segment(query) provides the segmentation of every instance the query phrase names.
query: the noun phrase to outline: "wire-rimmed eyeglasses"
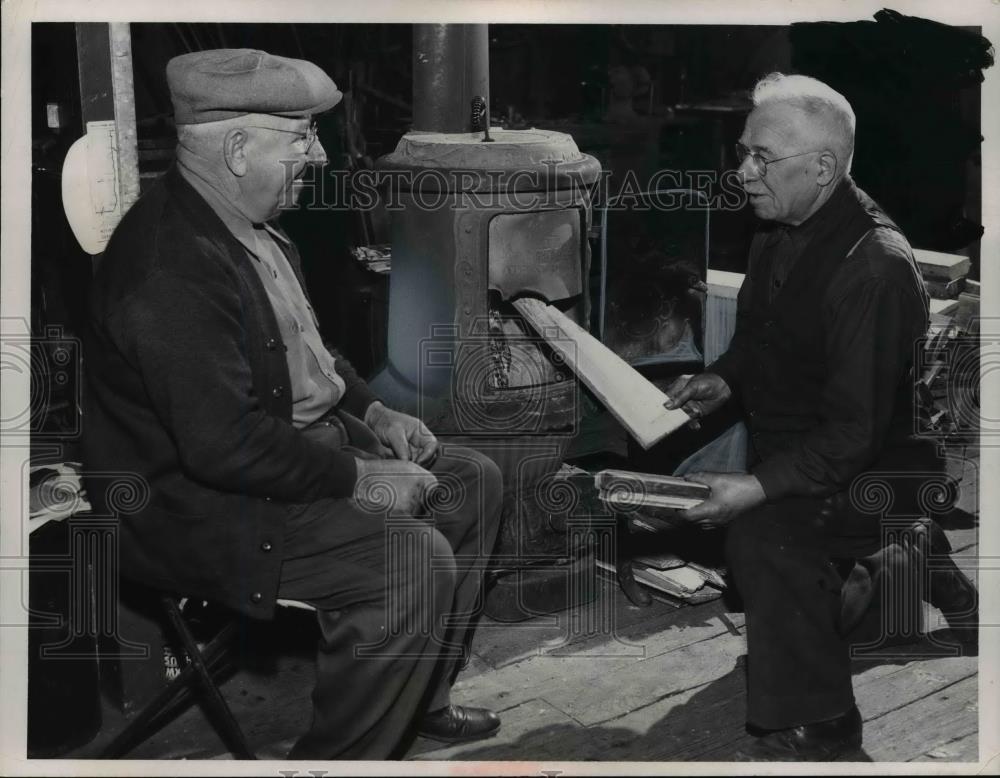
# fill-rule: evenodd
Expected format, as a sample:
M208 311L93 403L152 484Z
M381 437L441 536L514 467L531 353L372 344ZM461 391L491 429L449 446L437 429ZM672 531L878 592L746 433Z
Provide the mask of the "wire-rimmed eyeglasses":
M735 149L738 165L742 165L745 160L749 157L755 174L762 178L766 177L767 165L813 153L818 153L824 150L819 149L806 151L773 159L768 159L764 157L758 152L754 152L738 141L735 145Z
M314 144L318 136L318 128L316 122L312 122L306 130L297 130L283 129L274 127L257 125L245 125L248 127L298 135L300 140L305 141L305 152L308 152Z

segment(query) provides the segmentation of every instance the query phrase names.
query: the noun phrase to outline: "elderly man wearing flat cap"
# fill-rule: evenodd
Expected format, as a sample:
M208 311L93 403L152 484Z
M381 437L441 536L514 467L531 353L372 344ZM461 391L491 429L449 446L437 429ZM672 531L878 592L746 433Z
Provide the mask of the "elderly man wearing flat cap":
M256 618L271 618L278 598L306 601L317 609L320 632L312 727L294 745L290 758L384 759L401 756L416 733L450 743L493 735L500 721L491 711L450 705L449 694L479 595L482 569L496 538L501 486L497 465L472 450L441 445L419 420L383 406L345 360L323 344L301 275L297 250L275 221L281 207L293 204L306 168L327 161L312 118L336 106L342 95L325 72L308 62L247 50L214 50L178 56L166 66L179 138L176 163L124 216L108 245L94 283L85 366L87 380L84 445L88 471L137 472L149 486L148 502L120 518L120 567L125 576L164 591L210 600ZM97 510L110 513L112 500L95 487L90 494Z

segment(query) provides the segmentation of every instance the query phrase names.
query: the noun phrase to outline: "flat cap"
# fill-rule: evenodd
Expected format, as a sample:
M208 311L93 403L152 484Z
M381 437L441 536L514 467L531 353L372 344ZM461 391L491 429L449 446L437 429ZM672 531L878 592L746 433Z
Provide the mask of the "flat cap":
M272 55L262 51L249 49L217 49L189 53L175 57L167 63L166 74L174 108L176 124L197 124L223 120L253 113L271 114L292 117L321 113L335 107L343 95L324 71L311 62Z

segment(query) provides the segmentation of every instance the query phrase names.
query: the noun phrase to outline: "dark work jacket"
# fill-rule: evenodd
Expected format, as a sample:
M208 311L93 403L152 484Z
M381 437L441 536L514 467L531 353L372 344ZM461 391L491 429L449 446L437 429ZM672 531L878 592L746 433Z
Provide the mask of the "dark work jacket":
M246 252L202 198L172 167L126 214L112 236L94 280L84 353L85 393L83 439L88 494L96 513L119 516L120 562L124 575L157 587L211 599L260 619L273 615L282 558L286 504L351 495L357 475L354 456L310 441L292 426L292 394L283 344L268 296ZM347 387L339 407L361 417L374 397L346 361L338 357L336 366ZM117 474L142 485L129 494L114 482ZM285 252L302 284L298 254L292 246Z
M927 298L910 249L896 225L848 177L813 217L812 236L774 300L770 300L771 258L767 250L772 225L764 225L752 242L747 275L739 295L736 332L726 353L708 369L725 378L745 410L757 459L751 468L771 500L787 497L825 497L846 489L861 472L877 470L923 469L936 467L932 444L914 436L912 355L928 326Z

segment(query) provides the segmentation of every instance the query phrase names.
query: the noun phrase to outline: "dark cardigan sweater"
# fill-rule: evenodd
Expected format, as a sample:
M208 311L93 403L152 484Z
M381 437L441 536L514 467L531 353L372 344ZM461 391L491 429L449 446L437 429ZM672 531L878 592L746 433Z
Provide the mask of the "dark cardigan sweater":
M85 348L84 454L89 474L88 492L96 513L119 515L120 563L124 574L159 587L213 599L256 617L268 618L273 612L281 564L286 504L351 495L356 478L355 457L311 442L292 426L292 402L288 370L278 326L263 286L245 251L194 189L172 168L129 210L113 234L94 280ZM360 417L375 398L346 361L338 357L337 368L347 387L339 407ZM110 483L115 473L137 474L149 494L124 506ZM301 284L299 259L294 247L286 251Z

